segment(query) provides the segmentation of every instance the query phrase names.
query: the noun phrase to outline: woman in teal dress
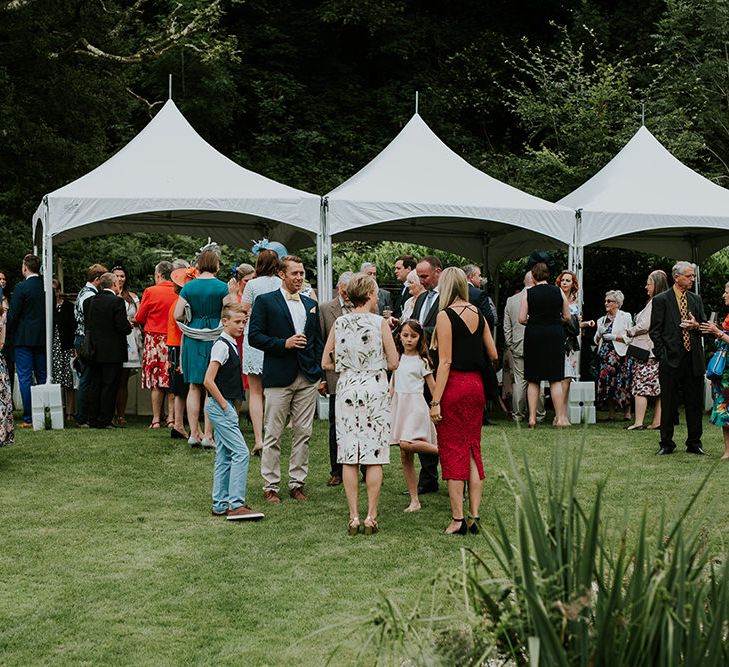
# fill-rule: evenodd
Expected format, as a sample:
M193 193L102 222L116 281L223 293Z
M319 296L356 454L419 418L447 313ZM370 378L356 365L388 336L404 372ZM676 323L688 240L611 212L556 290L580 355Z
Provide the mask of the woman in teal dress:
M196 265L200 273L199 277L187 283L180 292L174 315L176 320L185 322L185 308L189 306L189 319L186 323L189 328L200 330L211 330L203 333L202 339L184 333L182 338L181 363L183 376L189 387L186 404L191 431L189 442L190 446L213 448L212 426L206 416L204 434L200 434L199 421L201 401L204 395L203 381L208 364L213 343L219 334L214 331L220 327L220 318L223 302L229 293L228 286L216 277L219 267L219 256L215 249L204 249L198 257Z
M721 378L712 383L713 396L714 400L710 420L714 424L722 427L725 451L720 460L729 461L729 364L727 364ZM720 345L729 348L729 315L726 316L720 329L714 322L705 322L700 325L701 333L714 335L717 341L717 350ZM726 283L723 295L725 305L729 306L729 283Z

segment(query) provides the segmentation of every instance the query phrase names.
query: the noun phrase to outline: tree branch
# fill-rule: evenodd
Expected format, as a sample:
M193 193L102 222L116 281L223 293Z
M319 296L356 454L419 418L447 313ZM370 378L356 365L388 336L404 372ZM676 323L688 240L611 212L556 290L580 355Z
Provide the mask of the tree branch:
M4 0L0 5L0 9L7 11L12 11L16 10L21 9L26 6L32 4L34 0Z
M149 112L150 118L153 116L153 111L155 107L163 105L165 102L161 101L150 102L146 99L133 91L131 88L127 87L126 89L129 94L134 98L146 104Z
M187 48L202 51L199 46L184 42L197 33L204 30L214 23L218 16L219 8L219 2L214 2L202 11L194 15L184 27L178 28L175 15L183 5L178 4L169 17L171 21L161 37L150 39L147 45L139 49L136 53L125 55L110 53L90 43L84 36L77 41L79 46L71 51L78 55L125 64L136 64L149 60L157 58L172 48L181 44ZM126 18L121 19L115 29L121 30L124 22L131 19L131 14ZM144 3L147 0L137 0L130 11ZM59 54L50 54L55 57Z

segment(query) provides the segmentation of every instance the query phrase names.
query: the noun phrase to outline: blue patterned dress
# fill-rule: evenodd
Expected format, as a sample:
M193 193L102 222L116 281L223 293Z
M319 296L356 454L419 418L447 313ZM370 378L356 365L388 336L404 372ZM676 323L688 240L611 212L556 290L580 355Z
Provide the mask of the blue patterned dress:
M712 383L712 391L714 400L710 419L711 423L724 427L729 427L729 364L727 364L720 380ZM729 334L729 315L724 320L722 327L725 332Z

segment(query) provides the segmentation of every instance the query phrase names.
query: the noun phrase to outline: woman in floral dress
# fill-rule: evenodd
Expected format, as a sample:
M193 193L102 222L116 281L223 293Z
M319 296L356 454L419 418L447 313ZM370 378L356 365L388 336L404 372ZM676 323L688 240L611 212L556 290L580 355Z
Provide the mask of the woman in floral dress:
M14 429L12 396L10 379L7 366L3 355L0 353L0 447L14 443ZM5 337L6 315L5 309L0 301L0 350L4 348Z
M721 460L725 461L729 460L729 364L727 364L720 380L712 382L713 395L714 399L710 420L714 424L722 427L723 437L725 450ZM701 334L711 334L715 336L718 345L729 347L729 314L724 320L721 328L712 322L705 322L700 325ZM726 283L723 295L725 305L729 306L729 283Z
M354 307L353 311L337 318L328 338L323 355L322 365L325 370L335 370L340 373L336 394L336 430L338 451L337 460L343 467L342 476L349 508L349 532L352 536L359 531L360 523L358 504L358 465L368 465L366 479L368 503L367 516L363 523L365 534L372 534L378 530L377 513L383 474L382 464L389 463L390 431L390 401L387 371L398 367L398 356L390 329L384 319L370 310L377 304L378 287L373 277L363 274L355 274L347 288L347 294Z
M76 325L73 304L65 299L61 293L59 280L53 279L52 286L56 301L53 320L54 334L52 348L52 378L54 383L60 384L64 391L66 421L73 420L75 412L75 393L71 363L74 356L74 340Z
M632 325L631 314L621 310L624 299L623 293L618 290L609 290L605 296L606 315L600 318L597 323L597 330L594 340L598 347L599 372L596 401L600 407L607 405L609 412L608 421L614 421L616 409L622 410L624 421L632 421L631 409L632 405L631 387L632 383L632 360L627 354L627 344L622 341L627 329Z

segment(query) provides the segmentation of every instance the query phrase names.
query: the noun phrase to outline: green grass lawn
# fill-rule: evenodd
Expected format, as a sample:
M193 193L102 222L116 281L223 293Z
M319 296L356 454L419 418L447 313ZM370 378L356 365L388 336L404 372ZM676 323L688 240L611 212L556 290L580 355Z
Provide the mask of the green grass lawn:
M38 433L18 431L15 445L0 449L0 664L111 664L322 665L335 648L332 664L350 664L360 646L346 634L384 592L405 606L412 605L436 572L454 570L461 562L460 546L479 544L479 536L451 537L440 534L450 518L446 491L424 497L420 514L402 514L407 502L397 448L392 448L392 464L386 468L378 536L350 538L346 533L347 512L343 489L326 487L328 456L325 423L317 422L311 448L307 504L299 504L285 496L280 507L263 506L259 459L253 459L249 479L248 503L267 512L261 523L235 524L209 515L213 452L194 450L141 421L125 429L105 432L74 429ZM584 445L580 495L589 500L597 482L608 476L603 512L611 530L632 529L646 505L655 517L663 510L676 516L723 450L720 429L706 424L704 445L711 457L696 457L679 451L671 457L654 457L658 439L654 432L626 433L620 423L559 431L543 426L533 433L508 422L483 429L483 454L487 476L481 516L488 529L496 507L510 518L512 501L505 477L510 475L509 451L521 467L524 455L541 486L546 483L553 449L572 450ZM718 465L692 515L692 525L705 525L711 536L720 539L729 525L724 499L729 466ZM686 435L683 427L677 427L677 443Z

